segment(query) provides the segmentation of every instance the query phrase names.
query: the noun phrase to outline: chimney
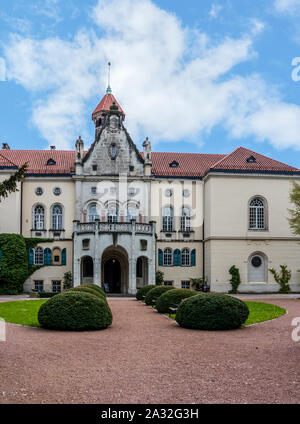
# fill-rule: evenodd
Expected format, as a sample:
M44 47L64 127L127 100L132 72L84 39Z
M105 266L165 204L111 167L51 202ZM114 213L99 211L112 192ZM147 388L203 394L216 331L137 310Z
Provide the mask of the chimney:
M10 145L9 147L8 143L4 143L6 142L2 143L2 149L6 150L10 150Z
M51 145L50 148L50 150L56 150L56 146L55 145Z

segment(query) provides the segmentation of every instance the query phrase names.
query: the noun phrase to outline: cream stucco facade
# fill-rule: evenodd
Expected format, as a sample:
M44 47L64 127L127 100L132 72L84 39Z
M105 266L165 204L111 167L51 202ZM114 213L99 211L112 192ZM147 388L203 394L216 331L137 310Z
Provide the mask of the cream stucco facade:
M95 141L86 153L82 138L77 139L74 152L64 152L53 149L48 151L33 151L29 155L29 169L18 191L0 202L0 233L16 233L42 239L29 253L31 264L44 265L25 281L24 290L41 289L47 291L60 290L65 272L72 272L74 284L94 283L106 287L110 292L134 294L139 286L155 282L156 270L163 271L165 283L178 287L190 287L190 278L204 278L211 291L226 292L230 289L229 268L233 265L239 268L242 282L239 291L244 292L277 292L279 287L269 270L285 263L292 272L291 290L300 292L300 239L291 233L288 219L290 181L300 181L300 171L242 148L237 149L238 165L221 165L223 160L230 161L231 155L169 154L151 152L151 142L146 138L141 154L131 139L124 125L124 113L111 95L107 93L93 113L95 128ZM5 160L25 162L23 151L13 151L6 148L0 151ZM0 181L8 177L16 168L0 162ZM37 168L30 164L31 157L38 163Z

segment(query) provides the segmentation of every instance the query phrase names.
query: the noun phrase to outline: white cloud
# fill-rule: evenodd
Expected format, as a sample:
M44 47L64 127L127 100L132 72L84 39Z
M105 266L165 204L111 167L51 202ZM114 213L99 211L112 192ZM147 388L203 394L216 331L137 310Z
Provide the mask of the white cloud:
M5 81L6 79L6 64L4 58L1 58L0 56L0 81Z
M300 0L275 0L274 4L275 10L276 12L281 13L286 13L290 14L297 13L297 15L300 11Z
M219 14L223 7L219 4L217 4L213 3L209 12L209 16L212 20L213 19L217 18Z
M277 92L257 75L239 76L234 74L235 66L255 58L253 43L255 35L264 29L260 21L253 21L249 33L236 39L227 37L218 43L213 42L208 35L183 27L177 17L159 8L148 0L100 0L91 14L95 24L94 31L80 31L71 42L56 38L37 40L14 35L6 49L9 78L18 82L37 97L33 107L32 121L46 140L60 148L71 148L79 133L87 138L86 125L93 111L89 102L94 94L99 92L99 101L106 85L107 65L109 59L112 63L112 74L111 83L114 93L126 112L126 125L137 144L149 135L152 142L190 140L197 142L216 125L223 125L232 137L250 136L260 141L267 141L277 147L294 147L300 150L300 108L295 105L284 103ZM92 135L90 133L86 141L91 142Z

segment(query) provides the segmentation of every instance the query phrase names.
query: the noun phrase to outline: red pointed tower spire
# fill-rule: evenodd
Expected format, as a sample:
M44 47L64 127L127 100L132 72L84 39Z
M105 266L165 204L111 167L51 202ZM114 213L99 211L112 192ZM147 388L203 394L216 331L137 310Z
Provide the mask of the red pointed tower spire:
M106 91L106 93L99 103L95 109L92 114L92 119L95 123L99 118L104 113L110 112L112 105L114 108L114 110L117 106L119 112L121 112L123 116L123 121L125 118L125 114L121 107L112 93L112 91L110 85L110 67L111 65L109 61L108 64L108 85Z

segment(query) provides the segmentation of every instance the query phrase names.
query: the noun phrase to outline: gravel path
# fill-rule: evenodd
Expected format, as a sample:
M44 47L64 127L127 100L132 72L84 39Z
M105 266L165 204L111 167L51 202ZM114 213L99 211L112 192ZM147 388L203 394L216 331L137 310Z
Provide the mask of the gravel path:
M230 403L300 403L300 342L293 342L291 338L291 319L300 315L300 301L291 299L268 300L287 309L289 314L275 320L228 332L207 332L182 329L174 322L134 299L108 299L114 315L113 325L105 331L75 333L69 332L58 332L7 324L7 342L0 342L0 403Z

